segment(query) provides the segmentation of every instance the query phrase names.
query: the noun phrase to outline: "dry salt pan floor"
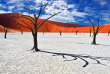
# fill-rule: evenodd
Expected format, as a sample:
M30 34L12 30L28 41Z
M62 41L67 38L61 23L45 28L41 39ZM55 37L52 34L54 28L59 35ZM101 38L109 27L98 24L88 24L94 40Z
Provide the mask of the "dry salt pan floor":
M106 34L101 33L98 35L97 36L97 45L93 45L91 44L92 40L92 37L89 37L89 33L78 33L78 35L75 35L75 33L63 33L61 37L59 34L60 33L46 33L43 35L42 33L38 33L38 46L41 51L33 53L33 52L29 50L33 47L33 39L31 33L24 33L23 35L19 33L8 33L7 35L7 39L4 39L4 33L0 33L0 74L110 74L110 36L107 36L107 32Z

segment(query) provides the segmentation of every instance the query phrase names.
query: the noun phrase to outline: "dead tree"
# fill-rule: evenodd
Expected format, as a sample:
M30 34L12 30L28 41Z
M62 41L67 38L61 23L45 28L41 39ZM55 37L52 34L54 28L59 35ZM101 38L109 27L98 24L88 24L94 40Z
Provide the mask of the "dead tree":
M100 30L100 29L104 27L99 25L99 21L100 17L98 20L98 24L96 30L95 27L92 21L89 19L87 20L92 24L93 32L93 39L92 44L96 44L96 36Z
M44 34L46 32L43 32L43 36Z
M61 37L62 34L62 31L59 31Z
M48 4L48 2L44 7L40 8L40 10L38 14L38 17L35 12L29 8L25 10L32 12L34 15L34 17L32 17L27 15L17 16L20 18L24 18L30 21L32 26L35 28L33 28L29 25L27 25L29 24L22 20L20 21L23 22L26 26L23 25L18 22L16 22L17 24L30 30L31 30L33 37L34 45L32 49L30 50L35 50L36 52L39 51L38 47L38 43L37 34L38 30L47 20L60 13L61 12L55 13L46 19L40 22L38 22L39 16L40 18L41 13L46 7Z
M45 32L43 29L43 36Z
M21 30L21 34L23 34L22 28Z
M90 29L90 38L91 36L91 27Z
M47 28L43 30L43 36L45 32L49 32L47 27L44 28Z
M109 29L108 36L109 36L110 31Z
M22 35L23 33L23 31L20 25L19 26L21 33Z
M78 31L77 29L76 34L77 36Z
M8 29L4 27L4 31L5 33L4 37L6 40L7 36L7 33Z

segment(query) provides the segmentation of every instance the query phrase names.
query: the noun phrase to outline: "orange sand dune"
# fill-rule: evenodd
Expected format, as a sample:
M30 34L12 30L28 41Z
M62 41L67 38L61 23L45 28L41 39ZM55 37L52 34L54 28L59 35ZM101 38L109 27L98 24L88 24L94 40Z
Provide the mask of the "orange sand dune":
M58 31L67 32L74 32L78 30L80 33L89 33L91 27L92 30L92 27L90 26L80 25L76 24L72 24L57 22L51 21L47 20L49 21L46 21L42 27L40 27L38 31L41 32L60 32ZM15 13L9 13L5 14L0 14L0 24L5 27L9 28L11 30L16 32L21 30L21 29L26 32L30 32L30 30L26 28L20 26L15 23L18 22L25 26L27 26L22 22L21 21L21 20L25 21L27 24L33 28L33 25L30 24L32 23L28 20L24 18L17 18L15 17L20 16L23 14ZM110 24L105 24L107 25L103 25L104 27L98 32L104 33L108 33L108 32L110 29ZM38 23L42 21L43 21L43 19L39 19L38 22Z
M4 32L4 28L1 24L0 27L0 32ZM15 32L15 30L8 28L8 32Z
M4 28L1 24L0 27L0 32L4 32Z

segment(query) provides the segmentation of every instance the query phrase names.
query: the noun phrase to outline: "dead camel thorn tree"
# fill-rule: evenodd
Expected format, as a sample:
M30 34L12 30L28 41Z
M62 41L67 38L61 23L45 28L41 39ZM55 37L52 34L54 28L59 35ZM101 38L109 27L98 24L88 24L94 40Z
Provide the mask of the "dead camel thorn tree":
M77 33L80 31L76 30L76 36L77 34Z
M43 36L45 32L45 31L44 29L43 32Z
M7 34L8 28L5 28L4 26L4 31L5 33L4 38L6 39L7 38Z
M91 27L90 29L90 38L91 36Z
M93 32L93 39L92 44L96 44L96 36L100 30L100 29L104 27L99 25L99 21L100 17L98 20L98 24L96 29L95 30L95 26L94 26L92 21L89 19L87 20L92 24Z
M62 35L62 31L60 29L59 34L60 32L60 37Z
M23 34L23 30L21 28L21 34Z
M23 33L23 31L20 25L19 26L21 33L22 35Z
M34 18L30 16L26 15L19 16L20 18L24 18L30 21L31 22L31 26L32 24L34 28L33 28L24 21L22 19L21 22L23 22L26 26L23 25L18 22L16 22L17 24L30 30L31 30L33 36L34 44L33 48L30 50L35 50L36 52L39 51L38 46L37 40L38 42L37 38L37 34L38 30L46 21L54 16L59 14L61 12L55 13L46 19L40 22L38 22L39 16L40 16L42 11L45 9L48 4L48 2L44 7L40 8L40 10L37 17L36 13L29 8L25 10L32 12L34 14Z
M43 36L45 32L49 32L47 27L44 28L47 28L43 30Z
M110 33L110 29L108 32L108 37Z

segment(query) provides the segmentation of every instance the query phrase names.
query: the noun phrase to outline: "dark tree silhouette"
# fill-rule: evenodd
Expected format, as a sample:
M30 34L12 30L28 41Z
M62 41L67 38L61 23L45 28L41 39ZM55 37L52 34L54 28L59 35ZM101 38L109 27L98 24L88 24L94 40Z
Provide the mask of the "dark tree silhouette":
M6 39L7 38L7 34L8 28L5 28L4 26L4 31L5 33L4 38Z
M43 36L45 32L43 29Z
M44 28L47 28L43 30L43 36L45 32L49 32L47 27Z
M23 34L23 30L21 28L21 34Z
M98 24L96 30L95 27L92 21L89 19L87 20L92 24L93 32L93 39L92 44L96 44L96 36L101 28L102 28L104 27L99 25L99 21L100 17L98 20Z
M59 31L61 37L62 34L62 31Z
M110 33L110 29L108 32L108 37Z
M91 27L90 29L90 38L91 36Z
M20 25L19 26L21 33L22 35L23 33L23 31Z
M33 36L34 44L33 48L30 50L35 50L36 52L39 51L38 47L37 38L37 34L38 30L47 20L60 13L61 12L55 13L51 16L44 20L40 22L38 22L39 16L40 18L41 13L46 7L48 4L48 2L44 7L40 8L40 10L38 15L37 17L36 13L29 8L25 10L32 12L34 14L34 18L30 16L26 15L19 16L18 19L20 17L21 19L21 17L26 19L30 21L31 23L32 26L33 24L34 29L24 21L22 19L21 22L23 22L26 26L23 25L18 22L16 22L17 24L30 30L31 30Z
M76 36L77 34L77 33L80 31L76 30Z

